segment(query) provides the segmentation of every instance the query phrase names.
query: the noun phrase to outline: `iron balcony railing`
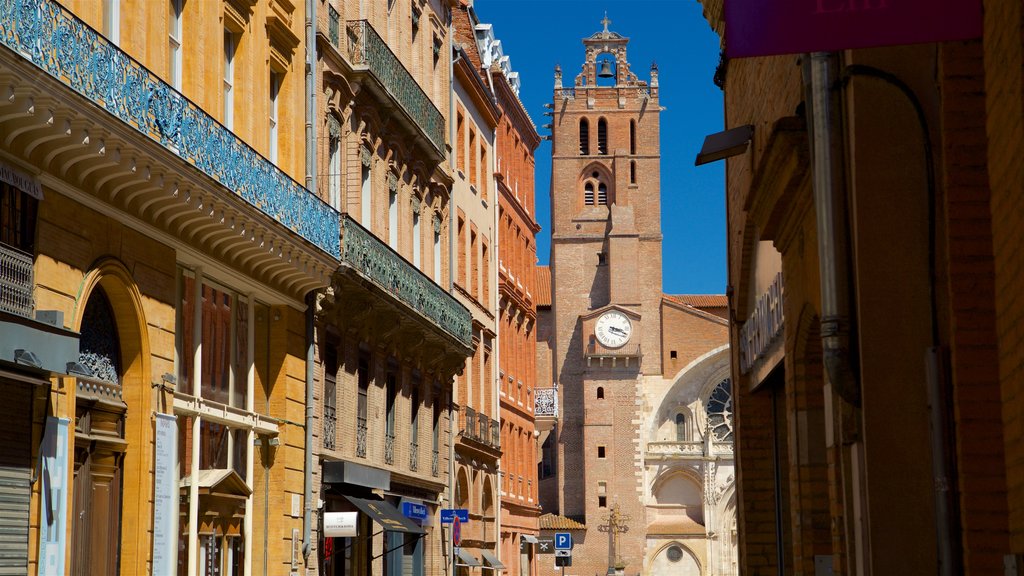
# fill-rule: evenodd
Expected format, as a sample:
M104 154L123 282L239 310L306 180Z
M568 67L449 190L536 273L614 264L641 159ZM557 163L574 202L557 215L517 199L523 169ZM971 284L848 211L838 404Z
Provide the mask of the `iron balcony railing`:
M384 457L385 463L390 465L394 463L394 455L395 435L392 433L385 433L385 444Z
M439 452L436 448L432 452L432 459L431 470L432 476L437 477L439 474Z
M340 15L333 6L328 6L329 22L329 39L332 44L337 47L339 46L340 38Z
M336 430L336 408L326 404L323 409L323 445L326 450L335 450Z
M534 413L535 417L548 417L557 418L558 415L557 388L534 389L534 396L535 402Z
M490 439L490 443L493 447L500 448L500 424L498 420L492 420L490 432L491 432Z
M444 118L410 73L375 30L366 20L347 21L347 47L343 50L339 43L335 43L335 47L348 57L353 66L366 68L413 121L438 152L445 150L444 125Z
M340 250L337 212L283 172L204 111L54 0L35 0L28 2L0 1L0 43L99 107L121 120L129 128L151 139L198 169L265 214L337 259Z
M471 312L450 294L383 242L346 214L341 217L343 242L342 263L351 267L382 289L417 311L467 347L472 347Z
M34 310L33 289L34 284L33 259L31 255L6 244L0 243L0 311L17 315L28 318L32 318Z
M487 416L480 414L478 418L479 429L478 438L482 443L489 443L490 437L490 420Z
M415 443L411 443L410 448L411 449L409 467L411 471L416 471L418 468L418 444L414 442Z
M357 457L365 458L367 454L367 427L366 418L362 417L357 417L356 452Z
M471 408L464 408L463 417L463 422L462 433L464 437L476 439L476 412Z

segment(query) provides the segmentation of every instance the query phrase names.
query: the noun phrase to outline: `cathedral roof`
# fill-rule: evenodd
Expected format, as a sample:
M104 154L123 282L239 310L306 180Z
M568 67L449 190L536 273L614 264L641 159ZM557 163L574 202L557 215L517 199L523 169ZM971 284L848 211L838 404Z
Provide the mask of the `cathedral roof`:
M539 526L541 530L585 530L586 526L578 521L562 516L551 513L540 515L539 522Z
M552 303L551 290L551 272L549 266L537 266L536 270L535 299L537 307L550 307Z
M724 308L728 306L728 301L726 295L673 295L665 294L664 298L675 303L696 308Z

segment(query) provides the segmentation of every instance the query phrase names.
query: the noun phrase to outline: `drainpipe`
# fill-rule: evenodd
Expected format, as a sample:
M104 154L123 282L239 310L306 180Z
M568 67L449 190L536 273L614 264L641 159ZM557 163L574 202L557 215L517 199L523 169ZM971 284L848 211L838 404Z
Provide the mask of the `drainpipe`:
M314 332L316 291L312 291L306 295L306 336L307 344L306 365L304 483L303 537L302 552L304 560L308 563L308 557L311 549L313 452L312 448L314 416ZM315 82L316 58L316 8L317 0L306 0L305 14L306 48L307 59L305 72L306 110L306 186L311 193L317 194L316 168L317 166L315 116L317 112Z
M457 141L455 137L455 97L454 68L455 60L452 56L454 28L450 8L449 10L447 52L449 59L449 140L453 144L449 159L449 165L453 170L454 181L454 162L457 157L454 145ZM449 463L448 467L449 481L449 507L454 509L456 505L455 494L455 448L454 442L455 416L453 412L455 393L455 378L453 374L448 406L449 426ZM456 231L457 205L454 184L449 195L449 280L447 288L450 294L454 286L456 259L455 247L457 235ZM456 571L456 563L454 546L450 547L451 554L450 575L454 576ZM449 527L449 543L452 543L451 534L452 527Z
M810 89L808 96L811 112L810 134L812 158L812 181L818 243L821 302L820 332L824 369L827 375L826 390L827 445L840 449L843 491L850 499L852 510L845 523L847 553L852 571L865 570L860 564L867 556L867 541L863 536L863 461L860 434L861 389L853 368L849 347L850 334L850 309L847 217L843 175L843 152L839 127L841 119L834 108L837 102L831 89L834 71L830 69L837 54L818 52L805 57L809 63Z

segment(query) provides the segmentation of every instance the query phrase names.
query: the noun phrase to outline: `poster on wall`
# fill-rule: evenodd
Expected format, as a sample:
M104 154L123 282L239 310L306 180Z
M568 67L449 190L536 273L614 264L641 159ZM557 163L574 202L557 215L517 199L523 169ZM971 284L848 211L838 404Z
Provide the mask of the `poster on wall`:
M68 427L70 420L63 418L47 417L40 454L41 495L40 500L39 575L63 575L65 571L66 516L68 479Z
M176 496L178 489L176 477L177 449L177 421L174 415L157 413L155 423L154 495L153 516L153 534L152 575L157 576L172 576L176 568L177 534L176 526L177 508Z

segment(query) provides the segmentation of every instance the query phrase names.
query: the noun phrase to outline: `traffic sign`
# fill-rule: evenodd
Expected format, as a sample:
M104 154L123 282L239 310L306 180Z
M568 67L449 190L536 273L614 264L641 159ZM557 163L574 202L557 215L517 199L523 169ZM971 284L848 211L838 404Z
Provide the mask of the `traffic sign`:
M469 518L468 509L440 509L440 519L442 524L448 524L452 523L455 516L459 517L460 521L464 523L469 522Z
M539 554L552 554L554 550L554 542L552 537L539 536L538 541L536 547L536 552Z
M572 555L572 551L570 550L556 550L555 552L555 556L558 557L571 557Z
M554 542L554 548L557 550L571 550L573 546L571 533L565 532L555 533Z
M454 546L459 546L461 542L461 521L460 517L456 515L454 518L453 523L452 533Z

